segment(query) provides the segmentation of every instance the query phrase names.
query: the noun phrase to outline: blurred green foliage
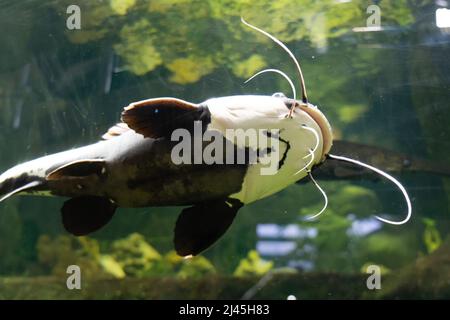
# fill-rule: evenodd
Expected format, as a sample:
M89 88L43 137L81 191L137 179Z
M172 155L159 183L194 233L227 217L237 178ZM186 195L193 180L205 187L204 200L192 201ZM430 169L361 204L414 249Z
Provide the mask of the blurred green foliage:
M2 256L0 264L1 270L5 273L13 273L15 268L19 265L21 265L21 260L28 258L22 250L16 250L22 246L23 221L22 222L17 205L17 200L13 200L4 207L0 215L0 233L2 241L0 241L0 252Z
M234 276L259 276L263 275L268 272L273 268L273 261L267 261L261 258L256 250L251 250L245 259L242 259L240 263L234 272Z
M40 236L37 244L38 260L38 266L41 272L45 274L48 273L59 276L66 276L67 267L71 265L78 265L83 272L83 276L90 278L94 277L99 278L107 276L99 263L100 255L99 245L97 240L86 237L82 237L76 238L65 235L60 235L54 238L52 238L47 235Z
M439 231L436 226L436 221L432 219L428 218L423 218L423 222L425 226L425 229L423 235L423 239L428 253L431 253L438 249L442 242L441 236Z
M112 256L118 263L122 267L125 274L135 276L140 276L146 272L152 266L153 262L161 259L161 255L149 244L145 240L143 236L137 233L134 233L125 238L117 240L112 243Z
M215 273L215 269L209 260L201 256L186 259L179 257L173 250L163 256L150 245L141 234L133 233L126 237L112 242L101 253L99 242L95 239L88 237L75 237L64 235L60 235L52 239L49 235L41 235L37 243L38 263L32 270L34 275L51 274L57 276L62 276L66 274L66 270L69 265L79 265L84 275L89 278L114 278L121 279L127 277L152 277L157 276L176 277L181 279L200 277Z

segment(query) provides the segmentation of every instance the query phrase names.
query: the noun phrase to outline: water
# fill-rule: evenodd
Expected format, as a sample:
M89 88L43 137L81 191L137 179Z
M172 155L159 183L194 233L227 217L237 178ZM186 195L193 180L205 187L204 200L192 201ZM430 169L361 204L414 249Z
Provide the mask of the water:
M0 204L0 298L278 298L449 298L449 189L447 164L450 159L449 100L450 96L449 29L436 27L435 13L439 6L432 1L413 8L402 1L380 3L381 30L370 31L365 2L260 1L255 5L229 1L153 1L78 1L81 11L81 30L67 28L69 1L27 1L0 1L0 111L0 166L3 170L25 160L97 141L108 128L119 120L121 109L133 101L167 95L198 103L212 97L242 94L270 94L281 91L291 96L289 85L278 75L262 76L245 85L244 80L262 68L284 69L297 83L297 76L289 57L275 45L240 23L239 16L277 36L288 45L301 62L311 102L318 105L330 120L336 138L382 148L430 161L424 166L407 165L396 158L385 159L379 152L369 152L366 160L392 173L406 186L413 203L413 218L403 226L388 226L374 219L374 214L400 221L406 209L401 194L388 182L353 176L349 179L317 179L330 198L329 209L315 222L305 222L303 218L320 210L323 199L312 183L293 185L279 193L243 208L224 237L200 257L189 261L181 260L173 253L172 232L180 208L121 209L106 227L86 238L74 238L64 231L59 212L63 198L17 197ZM67 290L68 265L79 265L82 271L83 290ZM381 290L369 290L366 284L371 264L381 270ZM430 165L440 166L436 173L427 172Z

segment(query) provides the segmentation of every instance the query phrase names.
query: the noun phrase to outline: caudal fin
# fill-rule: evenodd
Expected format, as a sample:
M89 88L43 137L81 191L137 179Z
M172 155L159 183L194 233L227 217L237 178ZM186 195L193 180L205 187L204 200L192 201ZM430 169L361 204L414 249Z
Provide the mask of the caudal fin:
M0 202L1 202L16 194L26 191L31 191L32 189L42 185L43 181L37 177L30 176L27 174L23 174L19 176L14 177L14 176L5 177L6 173L0 176Z

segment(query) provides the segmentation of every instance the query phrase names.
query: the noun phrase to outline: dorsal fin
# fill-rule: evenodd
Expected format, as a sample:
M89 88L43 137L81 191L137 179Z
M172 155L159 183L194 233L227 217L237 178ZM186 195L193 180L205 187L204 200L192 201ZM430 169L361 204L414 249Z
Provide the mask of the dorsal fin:
M116 124L110 128L108 130L102 137L102 139L107 140L111 139L115 137L119 136L124 133L130 130L126 123L121 122Z
M195 104L174 98L155 98L132 103L123 110L122 117L122 121L127 124L129 128L140 134L144 135L144 137L157 138L170 136L174 130L179 128L192 129L194 121L201 121L204 128L211 122L210 113L207 107Z

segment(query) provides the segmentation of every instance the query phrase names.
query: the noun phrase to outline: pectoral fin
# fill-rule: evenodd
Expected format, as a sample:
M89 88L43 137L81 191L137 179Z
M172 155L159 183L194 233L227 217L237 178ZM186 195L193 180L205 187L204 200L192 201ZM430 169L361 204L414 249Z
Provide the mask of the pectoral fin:
M219 200L217 201L203 202L183 210L178 218L175 228L175 233L174 242L177 253L182 256L196 255L209 247L219 239L227 230L233 221L239 208L242 207L242 203L235 200Z
M122 120L130 128L136 132L150 138L170 137L174 129L183 128L190 130L193 128L194 121L201 121L204 129L211 122L210 113L207 107L187 102L179 99L171 98L155 98L133 103L124 109L122 116Z
M98 230L109 222L114 214L116 209L116 205L106 198L93 196L83 196L81 197L73 198L65 202L61 210L62 214L62 221L65 228L71 234L78 236L86 235Z
M46 180L57 180L71 178L76 178L83 177L91 175L101 175L103 170L105 169L105 161L101 159L87 159L85 160L79 160L69 163L58 168L52 171L47 175Z

